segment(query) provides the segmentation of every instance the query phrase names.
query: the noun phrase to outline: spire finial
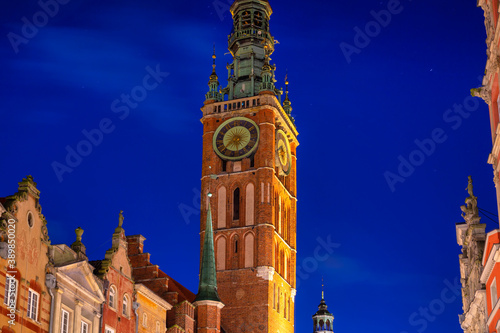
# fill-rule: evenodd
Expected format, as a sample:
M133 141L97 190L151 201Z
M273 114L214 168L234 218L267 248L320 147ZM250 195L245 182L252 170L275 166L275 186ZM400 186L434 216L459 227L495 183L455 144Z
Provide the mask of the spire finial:
M288 87L289 83L288 78L288 73L286 73L285 80L286 89L285 92L286 94L285 99L283 103L283 108L286 113L292 120L293 122L293 117L291 117L292 108L291 106L291 102L289 98L289 91Z
M216 61L215 45L215 44L214 42L213 47L213 56L212 54L213 62L213 70L215 73Z
M76 238L76 242L77 242L81 243L83 232L84 234L84 230L80 227L79 227L75 230Z
M288 91L289 93L288 88L289 83L288 78L288 70L286 70L285 80L286 92L286 99L288 99Z
M80 254L85 255L86 253L86 248L84 244L82 242L82 235L84 232L84 230L82 228L78 227L75 231L76 237L76 241L71 244L71 248L80 256Z
M322 276L322 300L324 300L324 281Z

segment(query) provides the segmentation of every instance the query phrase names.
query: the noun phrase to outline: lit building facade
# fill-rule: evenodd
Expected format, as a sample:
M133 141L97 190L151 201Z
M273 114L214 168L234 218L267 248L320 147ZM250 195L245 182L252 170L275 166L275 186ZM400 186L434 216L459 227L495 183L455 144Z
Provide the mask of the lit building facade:
M104 259L90 262L95 268L94 273L102 280L103 286L103 293L106 301L103 303L102 314L101 333L134 333L136 329L136 318L135 311L137 307L134 298L134 282L132 279L132 268L128 256L128 252L127 243L124 230L122 226L124 218L120 211L119 219L119 223L112 236L112 247L106 251Z
M52 309L52 316L53 320L51 333L99 333L102 306L105 301L102 282L93 273L94 267L90 265L86 256L86 249L82 242L82 238L83 230L79 227L76 231L77 238L70 248L66 244L54 245L52 251L56 281L56 285L50 290L54 297L54 303Z
M472 180L470 177L468 186L469 194L465 201L466 205L461 207L463 214L464 222L456 224L457 243L462 247L462 252L459 256L460 270L462 287L463 313L459 317L462 329L467 333L485 333L487 320L486 305L487 301L483 270L483 253L486 236L485 232L486 224L480 223L480 218L478 214L477 199L473 193Z
M134 287L135 288L136 298L138 306L137 310L136 333L165 333L167 330L167 325L166 321L167 315L167 311L173 307L166 301L152 291L143 284L138 284L136 283Z
M32 177L28 176L19 183L18 192L13 195L0 199L0 246L1 250L0 263L0 327L2 333L45 333L49 332L51 297L46 284L46 277L53 277L46 273L50 271L49 250L50 243L47 230L45 217L41 214L41 207L39 203L40 194ZM11 245L14 251L8 252L8 245Z
M143 252L145 238L140 235L126 237L123 227L123 214L119 214L119 223L112 236L112 245L102 260L89 261L82 239L83 229L76 229L76 241L70 245L50 245L45 219L41 213L38 189L30 176L24 179L15 195L0 199L0 292L3 302L0 306L0 333L186 333L205 333L268 332L293 333L296 286L296 216L297 202L296 151L299 144L286 80L286 92L275 87L275 65L270 62L276 44L268 26L272 10L267 0L236 0L231 7L234 24L228 42L233 61L228 67L228 86L221 89L216 72L215 56L207 94L202 108L203 140L201 230L201 260L199 289L196 295L151 263L149 253ZM15 264L10 267L8 247L10 237L9 224L15 225L15 238L18 251ZM323 301L318 316L330 316ZM15 308L14 322L9 324L10 305ZM332 317L325 323L326 331L330 331ZM10 271L14 278L6 279Z
M500 270L496 263L500 258L498 250L500 246L499 228L484 235L484 228L479 222L477 207L477 200L469 190L469 196L466 206L462 208L466 222L461 226L457 225L457 241L467 250L462 253L460 260L463 287L462 292L464 307L464 314L459 317L463 329L467 332L500 332L500 315L498 311L499 304L498 283L500 279ZM497 210L500 206L500 168L499 164L500 150L500 135L499 120L500 110L499 77L500 61L498 21L499 11L498 0L478 0L476 4L483 9L485 21L487 52L487 61L481 87L471 91L474 96L480 97L487 103L489 110L490 126L492 141L492 149L487 162L493 166L493 178L496 189L497 199ZM477 259L481 261L481 269L478 265ZM480 278L478 282L477 275L480 271ZM480 243L485 243L481 248Z

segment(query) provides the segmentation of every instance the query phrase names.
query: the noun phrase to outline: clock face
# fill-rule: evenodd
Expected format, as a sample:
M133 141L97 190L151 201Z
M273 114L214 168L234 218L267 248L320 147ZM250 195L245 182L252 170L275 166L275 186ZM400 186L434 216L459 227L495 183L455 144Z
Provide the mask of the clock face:
M245 117L236 117L226 121L219 126L213 136L213 147L215 152L222 158L226 160L239 160L249 156L256 150L259 140L259 129L255 122Z
M278 130L276 136L276 157L277 163L280 168L280 170L284 175L288 175L290 172L292 167L291 154L290 145L288 139L286 135L282 130Z

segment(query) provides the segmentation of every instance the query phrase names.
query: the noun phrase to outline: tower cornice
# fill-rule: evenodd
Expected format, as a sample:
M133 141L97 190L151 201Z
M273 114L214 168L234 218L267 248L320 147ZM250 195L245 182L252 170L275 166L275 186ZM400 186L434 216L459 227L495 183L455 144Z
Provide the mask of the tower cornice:
M212 118L221 119L238 116L243 116L252 113L257 113L261 110L266 109L272 110L275 114L277 127L281 126L289 136L290 139L298 145L297 136L299 134L292 120L286 113L276 97L271 95L260 95L251 97L232 100L214 103L208 105L204 105L201 109L203 116L201 120Z

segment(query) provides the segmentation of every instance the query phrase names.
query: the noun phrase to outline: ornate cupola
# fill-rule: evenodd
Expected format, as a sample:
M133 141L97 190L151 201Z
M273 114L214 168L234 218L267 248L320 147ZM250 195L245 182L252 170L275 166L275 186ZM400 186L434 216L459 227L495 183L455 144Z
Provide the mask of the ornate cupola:
M208 83L209 88L209 92L206 93L206 97L205 104L208 104L221 101L222 100L222 96L219 90L219 86L220 86L216 72L216 64L215 45L214 48L214 52L212 56L213 62L213 66L212 64L213 69Z
M274 77L275 66L269 64L270 56L274 51L274 47L275 41L269 30L269 22L272 11L268 1L258 0L236 0L230 8L233 18L234 23L232 31L228 38L228 47L230 52L233 57L233 63L228 65L228 85L222 92L227 95L229 100L255 96L261 92L278 96L282 93L274 87L275 80Z
M324 291L322 291L322 298L320 303L318 307L318 311L312 316L314 325L313 333L326 332L333 332L332 323L333 325L334 316L326 309L328 308L324 299Z

